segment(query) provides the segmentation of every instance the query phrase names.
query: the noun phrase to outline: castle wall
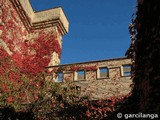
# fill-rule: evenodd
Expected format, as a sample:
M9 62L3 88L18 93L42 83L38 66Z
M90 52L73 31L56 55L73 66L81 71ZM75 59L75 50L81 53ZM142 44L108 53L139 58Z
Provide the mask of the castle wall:
M130 90L129 85L131 84L130 75L130 66L131 62L130 59L124 58L105 60L80 63L56 66L54 65L59 65L60 61L61 52L62 46L62 36L68 32L68 22L61 8L57 8L43 11L35 13L30 5L29 0L2 0L0 3L0 49L4 49L13 60L18 63L19 66L23 64L24 71L27 73L31 72L35 73L36 69L39 73L41 68L42 67L51 66L47 68L53 72L53 80L55 81L68 82L66 81L72 82L76 85L81 87L82 96L88 95L94 99L107 97L108 96L128 94Z
M62 65L58 66L51 66L48 68L53 68L55 73L53 73L53 78L55 81L62 82L71 82L76 85L80 87L82 92L81 96L89 96L93 99L104 98L111 96L121 95L125 95L129 93L131 89L130 84L132 83L131 76L131 60L126 58L116 58L118 59L113 59L97 61L92 61L80 63Z
M14 54L14 52L22 53L23 52L22 49L25 43L24 41L27 39L28 31L27 31L18 14L14 7L10 1L11 0L3 0L3 3L1 3L1 27L0 46L7 51L8 54L10 55Z
M49 63L44 66L49 65L58 65L60 62L61 51L62 45L62 36L68 32L68 22L64 14L62 9L60 7L58 8L48 10L35 13L32 8L30 4L29 0L2 0L0 3L0 48L3 49L14 59L22 62L24 57L25 58L30 56L35 57L39 58L39 61L44 61L40 58L42 58L46 59L47 57L51 60L47 62ZM42 62L37 63L41 65ZM50 14L45 14L46 12Z

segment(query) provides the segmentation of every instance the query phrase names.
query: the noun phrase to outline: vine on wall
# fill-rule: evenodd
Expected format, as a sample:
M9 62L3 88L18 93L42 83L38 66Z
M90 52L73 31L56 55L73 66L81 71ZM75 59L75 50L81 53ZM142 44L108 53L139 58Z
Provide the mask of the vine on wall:
M0 26L0 30L2 31L2 35L0 37L0 105L10 104L15 106L19 103L30 103L39 98L39 95L46 91L44 85L45 79L45 67L49 64L51 56L52 56L53 52L56 52L60 59L61 51L61 47L57 39L57 34L55 30L51 28L49 29L37 30L28 32L25 27L18 14L14 8L10 0L3 0L1 7L2 12L1 14L2 22L2 26Z
M1 26L0 30L4 31L3 32L1 37L5 45L1 45L2 49L3 47L11 57L11 58L17 65L17 67L21 68L22 72L32 75L34 75L42 71L42 69L49 64L51 56L53 52L56 52L60 59L61 51L61 47L57 39L56 31L52 30L42 30L32 31L32 33L28 33L20 19L17 13L10 2L6 0L2 2L6 2L8 4L4 4L1 6L2 10L2 18L3 26ZM32 34L32 35L36 34L37 36L34 38L29 38L28 36Z

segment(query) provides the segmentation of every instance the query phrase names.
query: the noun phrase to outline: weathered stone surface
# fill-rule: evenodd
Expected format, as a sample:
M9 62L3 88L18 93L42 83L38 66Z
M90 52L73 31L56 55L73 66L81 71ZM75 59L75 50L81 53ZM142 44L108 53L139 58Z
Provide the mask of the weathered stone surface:
M105 60L97 61L93 61L81 63L69 64L57 66L52 66L49 68L53 68L57 73L54 77L55 82L61 78L56 77L59 75L57 74L63 74L61 79L63 82L70 81L74 83L76 85L81 87L82 95L82 96L86 96L87 95L91 97L91 99L95 99L104 98L111 96L124 95L128 94L130 91L131 90L130 85L132 82L131 78L130 80L130 75L128 76L124 76L126 75L122 72L126 72L126 69L122 67L125 65L131 65L131 60L126 58L119 58L115 59ZM104 77L104 75L101 77L100 73L101 74L106 74L101 71L101 68L107 68L108 72L108 76ZM78 76L79 71L80 71L84 71L84 75L82 74L81 73L79 78ZM128 68L127 71L127 72L132 70Z
M7 51L8 54L11 55L14 53L23 54L23 57L25 57L23 52L25 44L27 43L31 44L35 42L39 38L52 34L54 34L54 36L59 44L61 50L62 44L62 36L68 32L68 28L69 24L61 7L57 8L43 11L39 12L34 12L30 4L29 0L4 0L0 2L0 47ZM122 58L106 60L94 61L64 65L56 66L54 65L59 65L60 61L60 57L58 52L53 52L50 57L49 68L50 71L53 70L53 80L57 81L57 73L63 73L62 80L64 82L69 81L74 82L75 85L80 86L82 91L82 95L89 95L93 99L104 98L109 96L127 94L130 90L129 85L132 83L129 76L125 76L125 72L127 73L129 70L124 69L123 65L131 65L131 59ZM31 55L34 55L35 51L31 51L28 47L27 49ZM49 39L45 38L46 42ZM47 56L42 56L45 57Z
M22 54L23 49L24 51L24 46L26 42L32 44L37 39L43 34L47 36L47 35L54 34L54 36L53 40L55 40L56 39L59 43L62 48L62 36L68 32L68 28L69 24L67 20L61 7L56 8L39 12L34 12L30 4L29 0L2 0L4 1L0 1L0 47L1 47L6 50L9 55L12 55L13 51L19 54ZM51 56L51 60L49 64L50 65L57 65L60 63L60 59L59 54L61 53L54 52ZM31 54L34 54L34 51L32 51ZM47 42L47 38L45 38L46 40ZM28 51L30 51L29 48Z

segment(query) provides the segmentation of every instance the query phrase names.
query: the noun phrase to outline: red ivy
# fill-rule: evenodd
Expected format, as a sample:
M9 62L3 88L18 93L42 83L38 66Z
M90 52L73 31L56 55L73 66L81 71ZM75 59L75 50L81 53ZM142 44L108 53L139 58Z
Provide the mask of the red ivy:
M15 10L10 2L8 2L8 4L3 4L1 7L2 11L2 21L4 24L4 25L0 27L0 31L1 29L3 32L1 38L2 36L2 39L6 44L12 53L11 59L15 62L17 67L20 68L23 73L30 74L30 76L36 75L44 70L44 67L48 66L52 53L55 52L58 54L58 55L60 59L61 53L61 47L57 39L57 34L53 31L55 30L41 30L33 31L31 32L33 33L28 33L26 29L21 29L24 27L23 24L18 16L17 12ZM36 35L33 37L35 38L29 38L29 40L28 41L27 36L30 34ZM7 52L2 52L3 56L9 56L5 53ZM4 3L6 2L7 3L7 1L4 0Z
M97 66L96 65L94 66L85 66L84 69L88 71L92 71L97 70Z
M56 52L60 59L61 51L61 47L58 40L57 39L57 35L54 29L37 30L29 33L28 32L25 28L24 24L23 23L18 16L17 12L16 11L10 1L6 0L3 0L2 7L1 5L2 12L1 19L2 17L3 26L0 26L0 30L2 30L2 33L1 38L4 42L10 51L11 54L8 54L0 44L0 96L2 92L2 94L8 94L7 98L5 95L5 100L10 103L10 102L14 102L14 100L13 96L18 96L15 99L21 98L23 95L24 99L29 99L25 97L28 96L33 96L23 92L25 91L29 93L33 93L34 99L38 99L38 92L37 92L42 85L43 87L43 81L38 81L36 78L35 82L32 78L39 75L40 73L44 71L46 66L49 64L51 56L54 52ZM11 94L17 91L18 92L12 96ZM24 81L24 80L28 80L29 81ZM33 38L31 37L33 34Z

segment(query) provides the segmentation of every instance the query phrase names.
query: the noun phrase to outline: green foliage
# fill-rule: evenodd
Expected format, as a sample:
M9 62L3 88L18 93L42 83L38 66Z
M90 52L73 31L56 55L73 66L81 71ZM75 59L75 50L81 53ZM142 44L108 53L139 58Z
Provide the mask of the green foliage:
M120 104L124 101L124 97L114 97L103 100L89 100L89 96L85 95L81 97L81 87L77 86L72 82L67 81L62 83L57 83L50 80L48 73L43 71L31 77L23 72L21 72L21 69L15 65L14 61L13 61L7 57L1 61L2 66L7 63L6 67L1 67L1 70L7 72L1 72L0 77L0 105L1 111L0 116L2 120L9 119L17 119L19 120L27 118L38 120L44 119L55 120L65 120L72 119L70 120L81 119L101 119L106 117L114 111L119 108Z

